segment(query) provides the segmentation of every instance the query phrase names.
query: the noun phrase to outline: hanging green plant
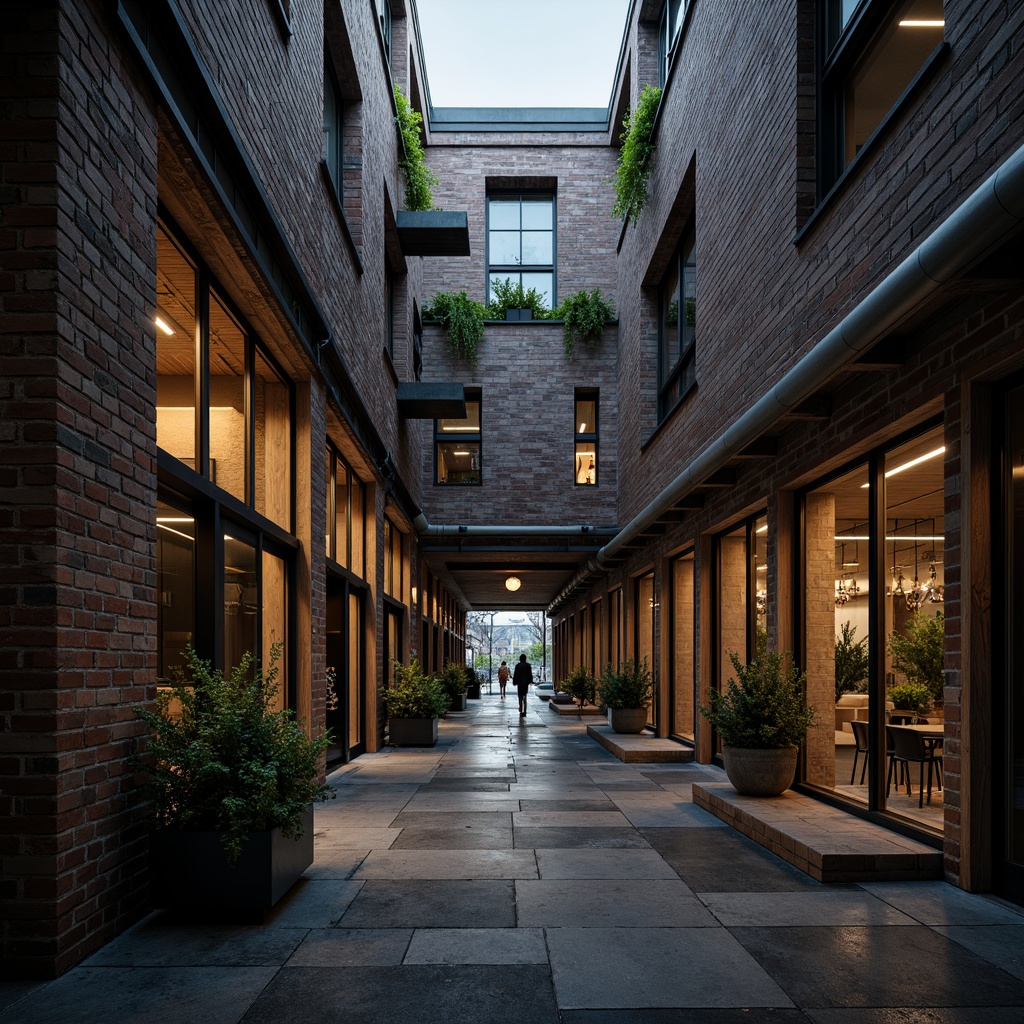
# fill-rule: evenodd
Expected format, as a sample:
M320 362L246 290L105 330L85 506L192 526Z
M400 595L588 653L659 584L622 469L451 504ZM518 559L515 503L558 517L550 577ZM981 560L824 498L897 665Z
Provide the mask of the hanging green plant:
M406 209L410 211L426 211L434 208L432 189L438 185L439 181L426 165L421 139L422 115L411 106L397 84L393 87L397 111L396 122L399 128L405 156L398 162L404 178Z
M575 343L584 342L591 348L600 338L605 324L614 319L614 309L604 298L599 288L591 292L582 290L570 296L554 312L564 320L563 336L566 356L571 355Z
M613 180L616 196L613 214L626 220L635 219L648 203L647 187L655 145L653 138L655 118L660 102L661 88L647 84L640 96L636 108L625 115L616 175Z
M456 358L460 357L475 361L477 346L483 337L487 309L484 304L468 298L466 293L437 292L430 306L424 307L423 316L440 324L446 332L449 353Z

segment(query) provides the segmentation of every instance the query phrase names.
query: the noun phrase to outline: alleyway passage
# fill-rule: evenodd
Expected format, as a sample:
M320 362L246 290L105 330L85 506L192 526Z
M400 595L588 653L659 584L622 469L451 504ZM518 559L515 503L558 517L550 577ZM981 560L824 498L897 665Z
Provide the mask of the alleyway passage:
M690 782L722 776L706 765L623 765L586 736L585 721L557 717L531 695L529 717L519 720L515 700L487 694L444 722L436 749L396 749L362 757L331 776L339 798L316 809L316 861L263 926L182 926L154 914L56 982L34 987L7 986L0 1003L2 1024L183 1024L377 1024L666 1024L670 1022L754 1022L1020 1024L1024 1017L1024 913L994 899L968 895L941 882L821 886L690 803Z

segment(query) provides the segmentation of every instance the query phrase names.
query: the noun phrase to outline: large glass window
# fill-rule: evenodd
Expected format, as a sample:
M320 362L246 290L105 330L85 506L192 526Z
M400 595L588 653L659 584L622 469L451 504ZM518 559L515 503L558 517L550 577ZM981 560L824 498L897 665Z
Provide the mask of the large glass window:
M459 485L480 485L482 480L481 421L481 401L480 392L466 392L466 416L462 418L446 418L435 420L435 480L436 484Z
M336 194L341 199L343 192L343 125L342 116L343 108L340 92L328 62L325 62L324 83L323 133L324 159Z
M524 290L535 289L543 298L544 307L551 308L556 304L555 281L555 200L552 194L499 193L488 198L488 302L492 297L493 281L509 280L514 284L521 284Z
M663 0L659 26L658 44L659 50L659 85L663 88L667 81L668 73L677 39L688 4L690 0Z
M938 829L942 826L941 756L944 712L943 675L943 444L941 427L936 427L858 465L808 492L804 499L804 656L809 702L818 709L817 720L807 734L805 781L840 793L875 810L886 810ZM881 494L880 527L873 527L872 502ZM924 793L918 785L924 767Z
M365 549L366 487L333 445L328 445L326 453L326 482L327 490L326 513L326 555L361 579L365 576Z
M888 0L821 0L823 49L824 58L820 76L822 123L822 190L827 190L850 164L897 103L934 50L944 40L943 0L908 0L895 4Z
M292 456L292 388L288 380L200 267L165 228L157 227L157 309L155 319L157 366L157 443L165 452L286 530L291 530Z
M575 430L574 441L575 457L574 480L577 485L596 485L598 481L598 392L594 390L577 390L575 398Z
M691 225L674 254L659 289L659 418L667 415L695 384L696 274L695 230Z
M176 670L183 669L186 663L184 653L186 645L193 640L196 620L195 596L196 590L196 525L194 517L188 510L159 500L156 513L157 535L158 613L157 678L160 683L172 683Z

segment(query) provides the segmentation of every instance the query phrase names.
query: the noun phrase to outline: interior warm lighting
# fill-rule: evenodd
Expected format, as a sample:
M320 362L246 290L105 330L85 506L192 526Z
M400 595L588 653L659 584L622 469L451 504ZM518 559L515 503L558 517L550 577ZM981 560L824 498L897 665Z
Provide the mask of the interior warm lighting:
M457 450L452 453L455 456L469 456L471 453L468 451L461 450Z
M505 587L510 592L515 592L519 590L522 584L520 579L513 575L509 575L505 581Z
M756 534L762 534L767 533L768 529L767 523L756 530Z
M899 27L944 28L944 20L920 20L908 19L899 21Z
M921 541L944 542L944 536L940 535L917 535L916 537L908 535L892 536L887 535L885 540L894 542L903 541L911 542L915 540ZM868 541L870 538L866 535L835 535L834 540L839 541Z
M168 336L173 335L174 331L161 317L157 316L154 320L155 325Z
M920 456L892 469L885 472L885 477L888 478L920 464L931 459L941 455L945 452L945 447L942 446L930 452ZM869 483L862 484L860 489L868 489Z
M579 427L578 431L576 432L581 433L585 433L586 431L586 422L582 422Z

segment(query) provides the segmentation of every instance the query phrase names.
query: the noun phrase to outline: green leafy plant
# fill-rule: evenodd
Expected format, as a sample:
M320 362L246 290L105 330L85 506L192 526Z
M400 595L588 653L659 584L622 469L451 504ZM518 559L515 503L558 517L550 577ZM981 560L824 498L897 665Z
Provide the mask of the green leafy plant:
M907 682L892 687L886 694L888 700L891 701L895 710L911 711L920 714L926 713L932 709L932 698L928 686L922 683L914 682Z
M274 645L267 673L247 653L226 679L188 645L185 651L187 675L179 671L174 686L157 694L156 709L135 708L136 714L154 731L146 752L134 760L134 766L146 773L145 792L153 800L158 827L187 831L219 831L229 864L236 862L250 833L280 828L285 836L296 839L302 835L301 816L311 802L334 797L334 790L319 781L323 755L330 741L329 732L311 740L289 710L274 710L281 645Z
M412 211L422 211L434 209L432 189L439 184L439 180L427 167L421 139L422 115L412 107L398 85L394 86L394 95L397 112L396 120L404 149L404 155L399 164L404 180L406 209Z
M571 355L574 345L579 342L583 342L592 347L600 338L605 324L614 318L614 309L603 297L599 288L591 292L582 290L570 296L560 304L556 312L564 321L563 337L566 355Z
M581 707L595 703L597 682L594 675L583 665L575 667L558 686L559 691L570 695L578 702Z
M468 681L465 667L455 663L449 663L440 676L440 682L449 698L460 697L468 692Z
M641 665L640 661L628 660L620 665L619 670L613 670L610 662L605 667L598 685L601 705L610 709L647 707L651 702L653 690L652 678L646 658Z
M777 749L797 747L803 742L807 729L814 721L814 709L806 704L804 691L806 678L793 667L786 670L784 666L790 655L766 650L744 667L735 651L729 655L738 679L729 678L725 691L711 690L708 704L700 707L701 712L719 734L724 746L753 749Z
M855 641L856 627L846 620L841 626L841 632L835 641L835 692L837 701L844 693L862 691L866 682L869 668L869 662L867 648L867 637Z
M940 705L943 701L944 676L943 672L944 622L942 614L933 616L919 610L905 625L905 633L892 632L889 637L888 644L894 669L904 674L908 682L922 684L926 686L933 702Z
M413 659L407 667L395 662L395 680L383 693L384 704L389 718L432 718L444 716L449 707L449 697L439 678L425 676L417 659Z
M543 295L533 288L525 289L520 281L513 282L510 278L491 278L491 300L486 309L486 318L494 320L505 320L507 310L529 308L534 319L542 320L552 318L553 312L545 306Z
M647 187L655 145L653 138L655 119L661 96L661 88L647 84L641 94L635 109L627 113L623 122L624 131L620 136L621 145L616 173L613 181L616 197L612 213L627 220L635 220L648 202Z
M436 292L432 305L423 308L423 316L439 323L446 332L449 353L456 358L463 357L475 362L477 346L483 337L487 309L482 303L468 298L465 292L458 293Z

